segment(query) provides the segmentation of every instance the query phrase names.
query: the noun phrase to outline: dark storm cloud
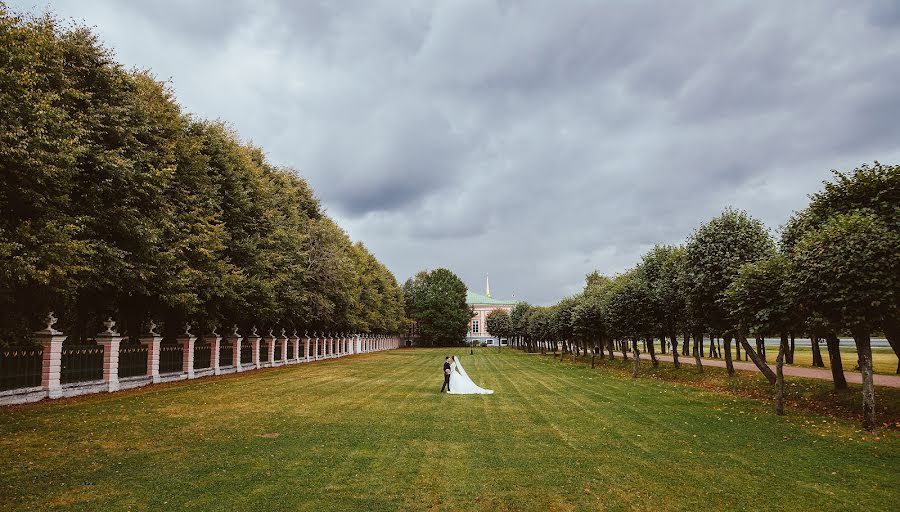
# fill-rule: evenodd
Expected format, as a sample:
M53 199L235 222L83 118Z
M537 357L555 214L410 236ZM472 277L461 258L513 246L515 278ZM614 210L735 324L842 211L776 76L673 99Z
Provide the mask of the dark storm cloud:
M703 222L731 204L760 218L774 230L819 187L831 168L848 168L870 160L900 161L900 97L895 93L900 74L900 13L896 2L634 2L532 1L174 2L98 2L50 2L50 9L93 25L126 65L152 68L160 77L171 78L181 104L198 115L229 120L242 135L266 149L273 161L293 168L310 181L328 209L354 238L362 239L402 280L423 268L448 267L479 291L490 271L493 293L546 304L582 288L583 276L595 268L611 274L634 264L653 243L680 243ZM13 8L32 9L32 4L13 2Z

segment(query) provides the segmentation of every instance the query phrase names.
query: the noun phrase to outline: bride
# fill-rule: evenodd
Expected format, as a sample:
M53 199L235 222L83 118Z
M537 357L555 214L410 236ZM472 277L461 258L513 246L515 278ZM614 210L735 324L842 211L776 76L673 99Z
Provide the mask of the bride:
M454 355L451 365L450 384L448 394L493 394L493 390L484 389L478 386L471 380L462 366L458 358Z

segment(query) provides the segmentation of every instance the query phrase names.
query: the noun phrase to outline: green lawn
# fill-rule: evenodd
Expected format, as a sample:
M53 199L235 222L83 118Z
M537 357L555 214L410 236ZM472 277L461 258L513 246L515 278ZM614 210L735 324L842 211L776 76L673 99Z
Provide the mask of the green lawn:
M19 510L633 510L894 510L900 496L896 483L900 464L900 433L886 428L874 436L860 433L855 422L811 415L789 408L787 417L775 417L768 403L649 378L632 380L620 369L592 369L507 349L502 354L488 348L476 352L420 349L393 351L232 376L162 385L129 392L0 410L0 510ZM442 356L458 353L474 381L497 392L489 396L439 395Z
M875 373L894 375L896 372L898 360L891 348L887 347L872 348L873 369ZM841 360L845 371L857 371L857 365L858 355L855 347L842 346L841 351ZM812 367L812 347L795 347L794 360L793 366L799 366ZM769 347L766 355L767 361L774 364L777 359L778 347ZM821 352L825 368L830 368L830 362L826 348L823 341Z

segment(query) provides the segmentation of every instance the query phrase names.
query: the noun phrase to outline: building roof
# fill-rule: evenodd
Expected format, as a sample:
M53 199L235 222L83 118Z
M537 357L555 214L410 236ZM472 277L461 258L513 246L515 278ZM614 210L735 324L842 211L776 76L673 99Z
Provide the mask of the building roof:
M466 303L470 305L501 305L512 306L516 305L519 301L512 301L495 299L484 295L467 290Z

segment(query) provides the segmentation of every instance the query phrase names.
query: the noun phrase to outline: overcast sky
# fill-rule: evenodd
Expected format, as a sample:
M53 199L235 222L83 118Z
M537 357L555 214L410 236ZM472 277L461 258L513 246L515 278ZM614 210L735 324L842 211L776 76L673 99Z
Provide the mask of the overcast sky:
M490 273L493 296L546 304L582 289L585 274L595 269L611 274L629 268L653 243L681 243L691 231L729 205L746 210L776 230L834 168L848 169L873 160L900 163L900 1L733 2L725 1L606 2L545 0L349 1L11 1L13 11L51 12L91 25L124 65L151 69L159 79L170 80L183 109L203 117L227 120L245 138L264 148L274 163L292 167L311 183L326 209L354 239L361 240L403 281L419 270L447 266L475 290L483 293L485 273Z

